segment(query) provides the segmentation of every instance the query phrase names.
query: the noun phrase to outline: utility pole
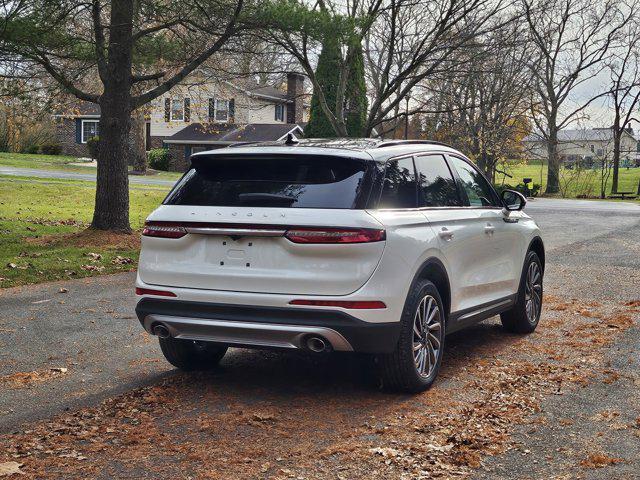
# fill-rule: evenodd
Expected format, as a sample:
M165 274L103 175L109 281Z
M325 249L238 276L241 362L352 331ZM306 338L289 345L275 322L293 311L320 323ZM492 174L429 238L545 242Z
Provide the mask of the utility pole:
M405 126L404 139L406 140L408 139L409 121L409 102L410 98L408 94L405 98L406 103L405 116Z

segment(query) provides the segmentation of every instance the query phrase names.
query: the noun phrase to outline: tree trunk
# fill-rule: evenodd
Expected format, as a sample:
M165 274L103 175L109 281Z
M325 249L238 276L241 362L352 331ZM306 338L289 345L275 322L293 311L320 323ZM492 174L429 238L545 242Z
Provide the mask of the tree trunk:
M96 194L94 214L91 226L98 229L130 232L129 217L128 166L130 118L129 111L122 102L122 98L129 95L108 93L106 89L100 100L101 114L99 127L100 131L100 146L98 150Z
M550 194L558 193L560 189L559 179L560 167L560 160L558 154L558 134L557 129L554 127L550 129L549 136L547 141L548 161L548 167L547 184L545 193Z
M614 128L613 133L613 174L611 178L611 193L618 193L618 172L620 169L620 138L622 133L623 132L619 129Z
M100 146L98 154L96 192L94 215L91 226L98 229L131 233L129 220L128 161L131 118L131 81L133 0L112 0L109 34L109 42L106 65L101 73L104 89L99 101L101 112L99 127Z
M145 128L145 119L142 109L138 109L133 114L131 123L130 146L130 151L133 167L133 171L137 174L143 175L146 173L147 165L147 158L145 146L145 139L146 135Z

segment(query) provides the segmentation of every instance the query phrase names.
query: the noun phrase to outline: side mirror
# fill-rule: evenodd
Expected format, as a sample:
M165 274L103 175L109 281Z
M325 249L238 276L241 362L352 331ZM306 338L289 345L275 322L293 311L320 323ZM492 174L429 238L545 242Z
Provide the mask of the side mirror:
M508 211L518 211L522 210L525 206L527 202L525 197L520 193L516 191L512 190L504 190L501 194L501 198L504 208Z

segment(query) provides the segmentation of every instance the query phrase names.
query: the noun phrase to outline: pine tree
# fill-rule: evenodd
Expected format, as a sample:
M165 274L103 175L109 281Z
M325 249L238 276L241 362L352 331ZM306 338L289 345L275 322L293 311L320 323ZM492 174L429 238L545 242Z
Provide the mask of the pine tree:
M363 137L366 123L368 102L366 94L366 86L364 72L364 59L362 47L361 43L354 43L350 48L356 50L349 55L352 59L347 82L345 94L345 110L347 131L349 137Z
M316 70L316 79L325 96L327 103L335 114L336 96L336 92L339 84L340 68L342 57L339 40L331 35L327 35L323 43ZM318 93L314 90L311 101L310 118L305 130L305 137L310 138L333 138L337 136L335 130L323 111L318 98Z

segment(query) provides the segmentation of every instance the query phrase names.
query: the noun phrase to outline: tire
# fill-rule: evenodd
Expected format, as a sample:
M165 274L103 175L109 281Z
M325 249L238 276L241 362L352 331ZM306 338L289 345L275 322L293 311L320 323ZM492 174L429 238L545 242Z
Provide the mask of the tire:
M542 309L543 283L543 272L542 265L538 256L535 252L529 251L526 257L518 291L516 303L513 308L501 314L501 321L504 328L509 332L525 334L534 332L539 322Z
M159 343L163 354L167 361L177 368L185 371L208 370L214 368L221 361L227 350L227 346L218 345L212 343L179 339L171 338L159 338Z
M436 378L440 368L445 342L446 315L440 295L434 284L427 280L420 280L413 286L407 298L401 319L401 330L399 339L395 349L392 353L379 356L378 361L383 388L391 390L413 393L421 392L430 388ZM427 328L421 320L423 316L431 319L428 328L428 335L425 335ZM414 325L421 325L421 328L414 329ZM425 316L423 312L428 312Z

